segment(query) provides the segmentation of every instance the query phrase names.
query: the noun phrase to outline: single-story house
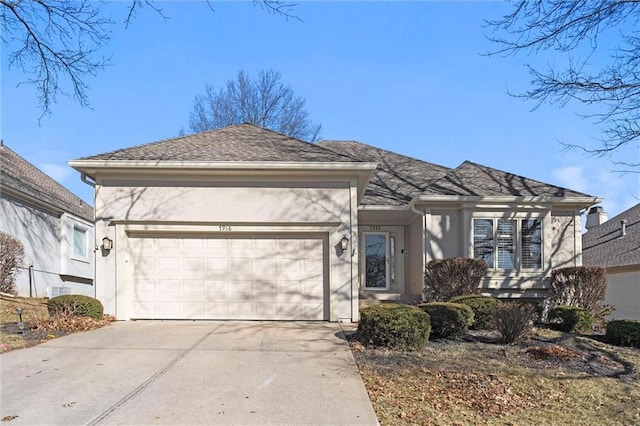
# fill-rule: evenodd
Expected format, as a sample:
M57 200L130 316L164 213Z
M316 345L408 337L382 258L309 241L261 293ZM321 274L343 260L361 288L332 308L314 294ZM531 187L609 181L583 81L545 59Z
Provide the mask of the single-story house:
M96 239L114 247L101 252L96 259L96 293L108 312L120 319L282 319L358 321L360 305L386 300L417 301L422 298L424 267L429 260L447 257L477 257L485 260L491 268L481 290L497 297L542 298L545 293L552 268L581 264L580 212L602 200L595 197L469 162L451 169L353 141L325 141L312 145L247 123L180 137L74 160L68 163L95 184Z
M616 310L611 314L611 319L631 319L640 320L640 203L607 221L601 207L595 207L591 209L588 216L593 219L587 222L587 231L583 236L583 264L591 266L601 266L606 268L608 284L604 303L615 306Z
M63 294L82 294L95 297L94 279L94 231L93 227L94 211L92 207L5 145L0 142L0 230L16 238L23 244L25 253L24 261L16 281L18 296L51 297Z

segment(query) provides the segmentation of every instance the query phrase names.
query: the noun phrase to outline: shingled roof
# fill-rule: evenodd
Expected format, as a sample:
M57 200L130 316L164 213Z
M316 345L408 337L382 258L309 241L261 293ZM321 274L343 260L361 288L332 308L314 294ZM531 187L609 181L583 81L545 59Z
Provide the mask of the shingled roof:
M70 213L87 220L93 222L94 218L93 208L53 179L2 143L0 149L0 187L9 188L19 193L48 204L62 211Z
M601 224L590 229L582 236L583 252L583 264L592 266L615 267L634 265L640 265L640 203ZM626 220L626 232L623 237L621 221Z
M425 190L424 194L443 195L476 196L533 196L556 197L589 197L589 195L568 189L545 183L481 165L466 160L459 166L429 185Z
M451 169L435 164L426 162L413 158L354 141L343 141L332 140L318 142L319 145L346 156L354 160L370 162L378 162L378 167L366 189L362 204L373 205L406 205L417 195L423 192L427 186L447 173Z
M268 161L291 162L307 161L314 162L350 162L354 160L316 145L295 139L279 133L250 124L246 123L160 141L123 149L88 157L84 157L79 160L121 160L142 161L146 160L167 161L209 161L213 162L240 161Z

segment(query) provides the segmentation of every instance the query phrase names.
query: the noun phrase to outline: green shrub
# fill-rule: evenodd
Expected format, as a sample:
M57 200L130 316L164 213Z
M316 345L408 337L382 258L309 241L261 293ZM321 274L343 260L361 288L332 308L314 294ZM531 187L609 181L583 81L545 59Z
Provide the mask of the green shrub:
M50 316L63 315L73 315L84 316L99 320L103 318L103 306L99 300L83 295L63 295L52 298L47 301L47 308Z
M465 295L452 298L449 302L463 304L470 307L472 309L474 316L474 321L470 328L478 330L493 329L496 309L501 305L501 301L490 296L474 295Z
M612 344L622 346L631 346L636 348L640 348L640 321L636 320L613 320L607 323L606 334L606 341Z
M505 302L496 309L495 318L495 323L496 329L500 334L500 342L509 344L516 342L524 338L532 328L532 323L536 314L533 305L529 303Z
M593 315L585 309L573 306L559 306L550 311L548 319L552 328L566 332L575 333L592 331L593 325Z
M362 344L403 349L420 349L427 345L431 328L429 315L414 306L391 303L386 303L363 308L360 313L360 319L357 331L357 338Z
M431 335L436 338L445 338L462 336L467 333L469 326L473 323L474 315L470 307L463 304L444 302L434 302L418 305L419 308L428 313L431 319Z
M479 292L479 286L482 279L485 275L488 268L486 263L480 259L468 258L447 258L443 259L438 259L428 262L425 272L425 285L424 292L425 296L428 301L447 301L453 297L468 294L474 294Z

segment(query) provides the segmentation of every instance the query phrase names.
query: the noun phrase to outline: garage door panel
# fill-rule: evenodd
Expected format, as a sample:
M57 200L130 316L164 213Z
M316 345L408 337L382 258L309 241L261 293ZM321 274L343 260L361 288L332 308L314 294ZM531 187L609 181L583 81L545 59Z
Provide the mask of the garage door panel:
M134 260L133 318L236 319L305 319L324 320L324 244L322 238L130 238Z

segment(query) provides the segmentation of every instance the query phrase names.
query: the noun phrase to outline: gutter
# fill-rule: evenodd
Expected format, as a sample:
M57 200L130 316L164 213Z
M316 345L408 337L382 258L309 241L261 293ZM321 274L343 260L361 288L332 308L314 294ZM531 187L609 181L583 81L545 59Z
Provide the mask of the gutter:
M83 171L81 174L81 178L82 182L93 187L95 187L96 182L85 173Z

